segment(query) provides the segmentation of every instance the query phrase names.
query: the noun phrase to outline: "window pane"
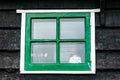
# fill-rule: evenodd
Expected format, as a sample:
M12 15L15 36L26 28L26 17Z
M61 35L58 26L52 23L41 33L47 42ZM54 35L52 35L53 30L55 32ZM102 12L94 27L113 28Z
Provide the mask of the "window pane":
M84 28L85 30L84 26L85 28L84 18L71 18L67 19L60 19L60 38L63 39L80 39L85 37L84 31L85 32Z
M60 43L60 62L63 63L83 63L85 59L85 44L82 42L72 42L74 43L70 42L66 42L68 43L62 42L64 43Z
M56 63L56 44L54 43L32 43L32 62L35 63Z
M32 38L35 39L56 39L56 19L32 19Z

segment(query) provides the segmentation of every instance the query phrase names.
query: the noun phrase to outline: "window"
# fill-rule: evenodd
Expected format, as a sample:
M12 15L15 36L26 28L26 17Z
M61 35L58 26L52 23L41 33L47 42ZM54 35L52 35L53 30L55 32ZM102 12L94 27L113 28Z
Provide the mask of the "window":
M27 12L22 14L22 22L23 26L21 33L21 71L25 71L23 73L48 73L95 73L95 61L94 42L94 25L92 29L91 22L94 24L94 12L93 13L93 15L91 15L92 13L90 12L65 12L56 12L52 11L54 12L36 12L38 13L32 12L34 13ZM90 20L92 20L91 17L92 16L93 16L93 21Z

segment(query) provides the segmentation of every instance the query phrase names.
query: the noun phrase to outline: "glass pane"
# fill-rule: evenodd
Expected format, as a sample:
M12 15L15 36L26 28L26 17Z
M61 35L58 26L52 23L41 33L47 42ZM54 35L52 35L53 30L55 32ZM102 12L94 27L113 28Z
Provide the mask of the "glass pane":
M32 43L32 62L35 63L56 63L56 44L54 43Z
M70 42L64 43L66 42L62 43L60 43L60 62L63 63L84 63L85 59L85 44L82 42L72 42L74 43Z
M84 31L85 27L84 29L85 25L84 20L85 22L84 18L70 18L68 19L60 19L60 38L63 39L80 39L85 37L85 33L84 35L85 29Z
M56 19L32 19L32 38L35 39L56 39Z

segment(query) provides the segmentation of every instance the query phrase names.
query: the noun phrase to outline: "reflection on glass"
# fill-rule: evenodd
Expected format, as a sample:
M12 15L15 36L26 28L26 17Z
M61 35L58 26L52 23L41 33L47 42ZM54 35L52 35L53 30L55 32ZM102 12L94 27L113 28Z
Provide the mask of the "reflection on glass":
M56 19L32 19L32 38L35 39L55 39L56 37Z
M84 28L85 30L84 26L85 28L84 18L70 18L68 19L60 19L60 38L63 39L80 39L85 37L84 32L85 32Z
M32 62L35 63L56 63L56 44L54 43L32 43L32 54L31 52L32 58Z
M61 43L60 44L60 62L63 63L84 63L85 59L85 44L82 42L70 42L64 43L65 42Z

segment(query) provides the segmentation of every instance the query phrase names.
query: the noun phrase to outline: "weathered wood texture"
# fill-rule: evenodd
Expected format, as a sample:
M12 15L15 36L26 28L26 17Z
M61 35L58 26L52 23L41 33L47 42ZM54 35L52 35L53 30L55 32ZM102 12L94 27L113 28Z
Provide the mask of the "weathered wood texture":
M19 27L20 29L21 21L21 15L20 14L16 14L16 11L14 10L7 10L5 11L0 11L0 27L5 28L7 27L12 28L18 28Z
M20 48L20 28L19 30L17 29L0 29L0 50L19 50Z
M6 72L2 71L0 73L0 79L3 80L119 80L120 78L120 72L118 71L96 71L98 72L94 75L69 75L71 74L67 75L62 74L64 75L53 74L55 75L51 74L52 75L43 74L38 74L32 75L34 74L24 75L20 75L18 70L15 71L10 73L9 73L5 71Z
M80 9L96 8L100 8L100 0L71 0L73 1L65 0L60 1L62 0L33 0L35 1L31 0L20 0L22 1L18 0L17 1L15 0L10 0L6 1L2 0L0 2L0 10L4 10L9 9L9 10L14 9L66 9L64 8L71 9L78 9L82 8ZM119 0L104 0L105 2L105 9L120 9L120 5L118 4L120 4Z
M96 50L120 50L120 34L119 36L120 32L120 29L118 28L96 28L96 38L95 36L96 42Z
M97 27L101 27L100 18L100 13L96 13L95 16L95 26Z
M97 69L120 69L120 51L113 51L115 50L111 51L109 50L107 51L96 51L96 65Z
M116 27L120 27L120 10L109 10L105 11L105 26Z
M120 1L118 0L105 0L106 6L106 8L111 9L120 9Z
M100 15L100 13L96 13L96 19L95 17L96 21L96 26L99 27L104 27L102 26L106 27L120 27L120 10L105 10L103 13L102 11ZM102 25L102 24L103 24L104 25Z
M0 1L0 10L11 9L9 10L14 9L59 9L57 8L61 9L68 8L68 9L72 9L77 8L75 9L83 8L81 9L86 8L99 8L99 0L70 0L72 1L66 0L61 0L63 1L59 0L18 0L10 1L12 0L6 1L2 1L4 0Z
M96 42L96 50L119 50L120 48L120 34L119 36L120 32L120 28L96 28L96 38L95 36ZM20 50L20 29L0 29L0 45L1 43L0 47L0 50Z
M20 57L20 52L18 51L0 51L0 69L18 69L19 67L19 65L20 61L19 63Z

